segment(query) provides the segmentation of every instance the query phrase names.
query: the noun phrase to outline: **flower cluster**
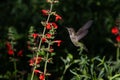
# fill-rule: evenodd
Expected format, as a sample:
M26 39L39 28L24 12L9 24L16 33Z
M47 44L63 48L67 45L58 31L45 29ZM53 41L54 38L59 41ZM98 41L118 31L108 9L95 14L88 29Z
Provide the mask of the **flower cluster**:
M8 30L8 36L6 44L7 51L8 55L13 56L23 56L23 50L22 49L17 51L17 48L15 47L17 42L16 40L16 36L17 34L15 29L11 27L9 27ZM16 53L16 54L15 55L15 53Z
M34 70L35 74L38 74L39 76L39 80L44 80L45 79L45 75L39 70Z
M42 14L46 16L50 14L55 16L55 21L61 20L63 18L59 15L55 13L57 12L51 12L48 10L43 9L41 12L42 12Z
M114 26L111 31L112 33L112 34L116 35L116 41L119 42L120 42L120 31L118 27L116 26Z
M44 28L42 31L42 32L43 33L39 32L37 34L33 28L32 26L29 32L29 41L28 41L30 49L32 49L31 51L34 53L32 58L29 61L29 65L33 67L33 72L31 78L31 80L33 79L34 73L40 74L39 75L39 80L45 80L45 77L48 76L47 65L47 64L52 62L52 56L54 55L54 51L53 44L57 45L58 47L60 46L62 41L60 40L56 40L55 38L56 30L58 29L58 25L56 23L57 21L62 19L62 17L56 13L57 12L52 11L53 4L59 2L56 0L47 0L48 3L50 3L50 7L51 6L49 10L44 10L46 9L41 10L42 13L45 18L47 17L46 21L41 21L41 23ZM44 65L44 69L43 71L41 70L37 70L38 67L43 67ZM55 19L51 21L50 16L54 16L53 17L51 17ZM41 65L43 64L40 65L41 62L45 64Z
M6 44L7 50L9 55L13 55L14 54L14 50L13 50L11 45L8 41Z
M8 55L12 55L10 56L14 55L14 49L13 49L11 44L9 43L11 42L7 42L6 45L8 53ZM23 56L23 50L19 50L17 53L17 56Z
M36 57L33 58L29 60L29 64L30 66L34 66L35 62L35 60L37 65L38 64L41 62L43 58L42 57L38 57L37 60L36 59Z

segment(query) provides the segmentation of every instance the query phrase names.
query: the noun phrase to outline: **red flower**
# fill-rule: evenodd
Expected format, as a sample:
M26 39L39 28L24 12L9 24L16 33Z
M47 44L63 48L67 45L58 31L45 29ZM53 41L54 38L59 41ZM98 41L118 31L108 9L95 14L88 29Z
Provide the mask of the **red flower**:
M50 30L51 28L52 30L52 25L56 30L58 28L57 24L53 22L50 23L49 22L46 26L46 29Z
M52 53L54 50L51 45L50 48L49 52Z
M53 42L57 43L57 46L61 46L60 45L62 41L60 40L56 40Z
M120 42L120 36L119 34L116 38L117 42Z
M11 49L9 49L8 52L9 55L13 55L14 53L15 52Z
M46 25L46 29L50 30L51 28L51 23L49 23Z
M56 14L55 15L55 21L61 20L62 18L60 15Z
M32 34L32 35L35 40L37 38L39 34L35 33Z
M111 31L112 33L112 34L116 35L120 32L119 31L118 27L113 27Z
M29 63L30 66L34 66L35 62L32 58L31 60L30 58Z
M8 42L6 43L7 49L11 49L12 48L10 43Z
M43 15L48 15L49 10L48 12L48 10L43 10L41 11Z
M14 53L14 49L13 51L12 46L8 41L6 44L8 52L9 55L13 55Z
M46 35L47 38L51 38L52 35L48 33Z
M36 62L36 57L33 58L29 60L29 65L32 66L36 63L35 62L38 64L42 61L42 57L38 57L37 61Z
M42 58L43 57L38 57L36 64L37 62L37 64L41 62ZM34 57L33 60L36 61L36 57Z
M23 50L21 50L16 54L19 56L23 56Z
M57 24L53 22L52 23L53 26L56 30L58 28Z
M46 38L42 38L42 43L46 42L47 39Z
M44 80L45 78L44 74L40 74L39 78L40 80Z
M40 73L42 71L38 70L34 70L35 74Z

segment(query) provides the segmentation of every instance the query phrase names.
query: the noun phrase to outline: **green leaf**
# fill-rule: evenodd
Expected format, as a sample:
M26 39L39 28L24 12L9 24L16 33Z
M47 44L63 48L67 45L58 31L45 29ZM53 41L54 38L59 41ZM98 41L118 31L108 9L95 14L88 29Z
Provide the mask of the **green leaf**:
M51 55L52 56L56 55L56 53L54 52L52 52Z
M45 51L43 50L42 50L38 52L40 54L38 55L44 56L45 55Z
M72 54L68 54L67 57L67 61L69 62L73 60L73 55Z
M32 54L28 54L25 56L32 58L34 56Z

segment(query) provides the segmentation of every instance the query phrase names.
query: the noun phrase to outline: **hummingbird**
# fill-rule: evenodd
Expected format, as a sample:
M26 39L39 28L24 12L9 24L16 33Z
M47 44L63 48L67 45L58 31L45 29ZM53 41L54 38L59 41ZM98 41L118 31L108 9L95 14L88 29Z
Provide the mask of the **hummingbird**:
M82 47L80 46L84 47L83 44L78 41L81 40L83 37L87 35L88 31L88 29L89 29L93 22L93 20L90 20L87 22L76 32L75 31L73 28L68 28L67 26L67 28L69 35L70 38L72 43L74 44L74 46L78 47Z

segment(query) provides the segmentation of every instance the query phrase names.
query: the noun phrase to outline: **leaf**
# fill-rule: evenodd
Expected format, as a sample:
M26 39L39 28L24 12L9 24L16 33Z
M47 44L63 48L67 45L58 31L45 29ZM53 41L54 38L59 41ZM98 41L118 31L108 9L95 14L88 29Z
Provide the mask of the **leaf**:
M72 54L68 54L67 57L67 61L69 62L73 60L73 55Z
M113 44L115 43L109 38L106 38L107 41Z
M76 77L80 79L80 75L77 73L71 70L69 71L76 76Z
M63 61L64 64L66 64L66 60L62 57L59 58Z
M100 78L102 78L103 77L105 72L105 68L102 68L98 76Z
M52 56L56 55L56 53L54 52L52 52L51 55Z
M77 59L72 62L74 63L78 63L82 60Z
M28 54L25 56L32 58L34 56L32 54Z
M42 50L38 52L40 54L38 55L44 56L45 55L45 51L43 50Z

